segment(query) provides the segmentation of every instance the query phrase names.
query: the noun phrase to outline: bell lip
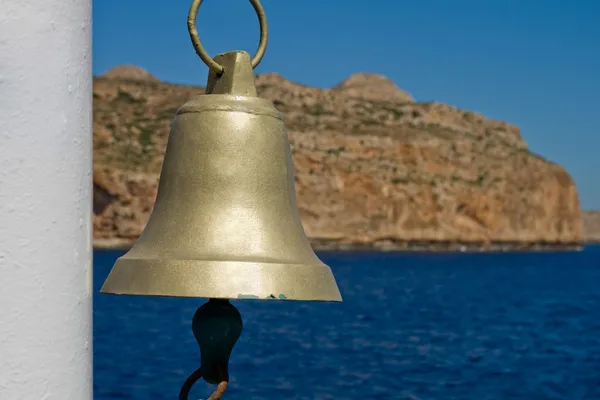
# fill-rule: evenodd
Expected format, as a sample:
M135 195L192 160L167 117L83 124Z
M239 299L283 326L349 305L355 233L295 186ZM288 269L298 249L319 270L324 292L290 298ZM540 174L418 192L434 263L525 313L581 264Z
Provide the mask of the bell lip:
M103 286L99 292L104 295L119 296L149 297L170 298L204 299L207 300L213 299L218 300L241 301L245 302L248 301L268 301L291 302L308 302L331 303L340 303L344 302L341 293L338 299L320 299L298 298L280 298L276 297L268 298L261 298L252 296L242 297L218 297L196 296L169 295L163 294L159 295L153 294L129 293L121 293L106 291Z
M325 264L297 264L239 261L150 259L131 258L126 255L117 260L100 290L104 294L145 296L240 300L310 301L331 302L343 302L342 297L330 267Z

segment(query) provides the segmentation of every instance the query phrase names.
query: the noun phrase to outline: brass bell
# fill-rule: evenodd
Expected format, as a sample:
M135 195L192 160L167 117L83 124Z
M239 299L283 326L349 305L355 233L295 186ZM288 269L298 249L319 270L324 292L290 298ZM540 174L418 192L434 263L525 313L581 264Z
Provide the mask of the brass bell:
M290 146L281 115L270 101L257 97L253 70L264 55L267 39L266 17L259 0L250 0L259 18L261 38L257 53L251 60L248 53L241 51L230 52L211 58L201 45L195 25L197 12L202 0L192 0L187 26L196 51L209 68L206 93L191 99L178 110L172 124L160 177L156 201L147 225L132 248L117 260L100 292L118 294L210 298L194 314L192 330L200 348L200 366L184 382L179 395L179 400L187 400L192 386L201 378L218 386L209 399L220 399L229 383L229 359L244 326L241 315L228 299L260 299L342 301L341 296L331 270L315 254L303 229L296 204L294 177Z
M252 64L248 52L234 51L216 56L213 61L222 67L221 73L210 70L205 94L191 99L179 109L173 121L161 173L155 206L144 230L134 246L116 262L102 288L102 293L232 299L263 299L341 301L341 296L330 268L316 256L303 229L296 204L293 168L290 147L282 116L270 101L257 97Z

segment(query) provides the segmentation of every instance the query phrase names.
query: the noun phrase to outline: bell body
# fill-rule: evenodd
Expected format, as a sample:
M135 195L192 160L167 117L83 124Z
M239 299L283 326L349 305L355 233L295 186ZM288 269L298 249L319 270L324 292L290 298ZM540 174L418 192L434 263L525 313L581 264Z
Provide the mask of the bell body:
M270 101L254 96L240 96L236 94L208 94L194 97L179 109L172 125L161 173L155 206L142 234L130 251L117 260L102 289L103 293L237 299L271 299L341 301L341 296L330 268L320 261L312 249L303 229L296 204L293 167L290 148L282 117Z

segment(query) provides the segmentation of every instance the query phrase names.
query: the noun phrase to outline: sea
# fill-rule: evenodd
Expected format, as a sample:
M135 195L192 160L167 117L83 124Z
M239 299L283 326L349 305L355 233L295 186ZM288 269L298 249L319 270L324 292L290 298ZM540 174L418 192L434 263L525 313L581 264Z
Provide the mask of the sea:
M343 297L343 303L241 300L231 302L241 311L244 323L243 332L231 356L229 386L223 400L262 399L276 400L293 399L474 399L591 399L600 400L600 246L588 246L583 251L530 253L401 253L333 252L318 254L333 270ZM103 295L99 290L114 262L123 253L114 251L96 251L94 255L94 400L156 400L177 399L183 381L200 365L199 349L191 331L191 320L195 311L205 300L170 298ZM188 400L206 399L215 387L201 381L194 386Z

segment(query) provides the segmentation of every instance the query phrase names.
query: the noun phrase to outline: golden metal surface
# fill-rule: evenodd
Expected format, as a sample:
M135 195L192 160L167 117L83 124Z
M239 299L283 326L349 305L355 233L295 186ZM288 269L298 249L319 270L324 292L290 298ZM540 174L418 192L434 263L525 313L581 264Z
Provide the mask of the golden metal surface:
M229 52L214 58L224 69L224 74L210 71L205 95L196 96L182 106L173 121L160 178L156 202L150 218L142 234L130 251L118 259L101 289L102 293L213 298L341 301L341 296L330 268L315 255L304 232L297 209L291 151L281 115L270 101L257 97L250 57L247 52Z
M195 50L198 55L209 68L212 71L219 75L223 73L224 67L208 55L201 42L196 27L196 19L199 8L203 0L193 0L189 11L187 25L188 23L188 30ZM262 59L266 50L268 39L268 26L265 12L259 0L249 0L256 13L259 21L260 31L260 39L257 51L251 62L252 68L256 68Z

